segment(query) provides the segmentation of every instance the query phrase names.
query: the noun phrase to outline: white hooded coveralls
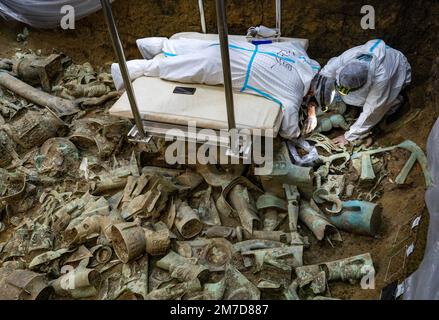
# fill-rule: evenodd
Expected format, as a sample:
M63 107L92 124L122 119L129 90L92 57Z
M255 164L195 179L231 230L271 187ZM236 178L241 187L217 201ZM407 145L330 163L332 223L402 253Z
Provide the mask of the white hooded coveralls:
M411 68L405 56L399 51L387 46L383 40L372 40L363 45L352 48L337 57L330 59L326 66L321 70L321 75L338 80L340 72L345 65L356 59L369 64L369 70L367 83L360 89L342 97L345 103L351 105L363 108L362 112L357 120L345 134L345 138L349 141L353 141L358 139L378 123L391 108L400 102L398 97L403 88L411 83Z

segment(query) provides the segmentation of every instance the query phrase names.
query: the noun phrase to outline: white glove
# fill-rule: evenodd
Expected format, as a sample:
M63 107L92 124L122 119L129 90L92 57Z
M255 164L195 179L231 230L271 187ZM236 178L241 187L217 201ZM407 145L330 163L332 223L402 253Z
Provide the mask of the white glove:
M305 130L305 134L309 134L310 133L316 128L318 123L317 118L316 116L310 116L306 119L304 128Z

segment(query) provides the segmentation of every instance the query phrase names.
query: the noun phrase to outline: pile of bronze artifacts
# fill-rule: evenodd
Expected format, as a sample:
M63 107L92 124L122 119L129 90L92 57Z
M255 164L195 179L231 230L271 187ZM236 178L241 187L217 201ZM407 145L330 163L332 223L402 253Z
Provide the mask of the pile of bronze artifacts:
M234 165L220 167L204 165L173 168L153 166L145 161L145 146L131 145L125 140L132 123L126 120L112 117L105 112L106 103L117 97L109 73L95 71L90 64L75 65L65 56L56 54L45 57L31 52L0 61L0 240L0 299L261 299L331 299L328 283L339 281L357 284L375 270L371 255L363 252L344 259L307 265L303 258L304 250L312 250L310 236L335 246L342 238L339 230L373 237L378 234L381 221L381 207L374 202L382 195L381 181L387 176L385 154L397 148L409 149L411 157L395 180L398 185L403 183L416 161L425 169L425 154L410 140L396 146L378 149L359 147L349 150L337 147L323 134L317 133L307 138L307 144L319 151L314 166L298 166L291 161L289 146L283 142L275 151L273 169L266 175L254 176L252 166ZM157 147L152 157L160 158L161 144L156 140ZM425 170L427 186L432 180Z

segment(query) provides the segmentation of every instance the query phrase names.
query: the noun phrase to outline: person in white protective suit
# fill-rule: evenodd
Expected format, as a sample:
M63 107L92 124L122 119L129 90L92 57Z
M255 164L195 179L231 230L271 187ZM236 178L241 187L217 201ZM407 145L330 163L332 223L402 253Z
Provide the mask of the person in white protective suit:
M335 88L346 104L362 108L362 112L357 120L344 135L338 137L333 140L336 144L343 145L359 139L367 133L377 124L381 121L388 112L397 108L402 101L401 91L411 83L411 68L405 56L399 51L388 46L380 39L370 41L363 45L352 48L337 57L330 59L326 66L321 70L320 75L335 80Z
M299 110L303 100L309 89L312 80L320 69L320 65L315 61L309 58L304 48L291 42L284 42L256 45L246 42L229 41L232 83L234 90L259 95L278 103L283 112L283 117L280 135L287 139L293 139L300 136L299 119ZM161 78L167 80L188 83L197 83L211 85L223 84L223 75L219 41L184 39L146 38L137 41L139 49L144 57L151 60L136 60L127 62L131 80L143 75ZM123 83L118 65L113 63L112 68L113 79L118 90L123 89ZM163 52L165 57L156 55Z

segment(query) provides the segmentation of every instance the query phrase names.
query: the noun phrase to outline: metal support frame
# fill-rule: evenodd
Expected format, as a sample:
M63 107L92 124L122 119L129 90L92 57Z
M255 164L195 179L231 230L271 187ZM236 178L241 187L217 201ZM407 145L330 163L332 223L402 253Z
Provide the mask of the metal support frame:
M125 56L116 25L113 14L111 8L110 0L100 0L103 10L108 28L109 32L111 36L114 49L118 59L120 69L123 79L124 84L126 89L130 105L137 129L138 133L142 138L146 138L141 116L140 115L131 81L130 79Z
M111 8L110 0L100 0L111 37L114 49L117 56L121 72L135 122L136 126L130 131L129 136L131 141L147 143L151 139L151 135L145 135L145 126L150 130L152 135L163 136L165 129L171 129L170 125L159 124L143 121L140 115L131 81L130 79L125 56ZM225 0L216 0L216 7L218 31L220 43L224 82L226 102L228 125L229 130L236 128L233 93L231 74L228 34L227 19L225 4ZM199 5L202 31L206 34L206 27L203 0L199 0ZM239 146L239 142L229 141L231 146L242 147L239 152L249 155L249 146ZM276 5L277 13L276 18L280 29L280 23L280 0L277 0ZM195 138L185 134L185 137L188 141ZM220 145L224 145L225 141L220 141Z
M282 12L282 1L280 0L276 0L276 29L278 32L278 36L280 39L281 35L281 30Z
M217 21L219 38L220 42L222 63L224 82L226 101L227 112L228 120L228 129L231 130L236 128L234 109L233 90L232 85L229 48L228 33L226 10L224 0L216 0L216 5Z
M201 27L203 33L206 34L207 32L205 16L204 6L204 2L203 0L199 0L199 9L200 13Z

